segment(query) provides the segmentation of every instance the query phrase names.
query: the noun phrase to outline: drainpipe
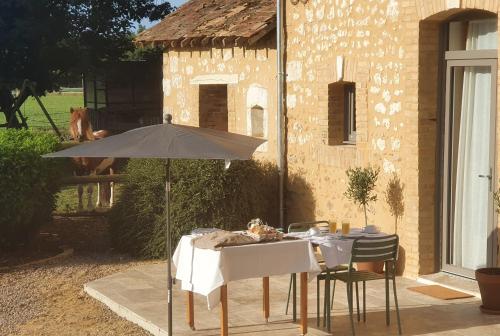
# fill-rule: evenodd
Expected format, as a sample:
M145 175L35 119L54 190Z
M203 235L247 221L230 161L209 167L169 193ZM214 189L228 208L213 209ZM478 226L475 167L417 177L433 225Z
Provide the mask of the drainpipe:
M279 177L279 223L281 228L285 229L285 164L286 160L285 153L285 149L284 100L284 79L285 75L284 70L284 54L283 31L283 23L284 5L283 0L277 0L276 26L277 38L277 156L278 154L277 162Z

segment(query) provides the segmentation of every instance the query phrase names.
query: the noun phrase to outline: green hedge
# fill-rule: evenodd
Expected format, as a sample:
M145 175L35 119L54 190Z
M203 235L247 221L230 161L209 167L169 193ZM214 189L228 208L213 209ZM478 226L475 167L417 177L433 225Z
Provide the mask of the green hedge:
M173 231L174 247L181 235L188 233L195 227L215 227L232 230L245 228L250 219L258 217L273 225L278 223L277 172L275 166L251 161L234 161L226 172L223 168L224 164L220 161L192 160L174 160L172 163L171 220ZM162 258L165 254L165 218L164 213L165 193L164 189L165 177L164 160L130 160L126 168L128 179L122 189L121 196L110 213L111 235L115 247L120 250L144 257Z
M47 133L38 133L25 130L2 130L0 136L0 250L9 250L28 242L37 231L41 225L51 220L51 213L55 204L55 194L58 190L57 179L60 173L61 160L54 160L42 159L40 155L56 150L59 143L56 137Z

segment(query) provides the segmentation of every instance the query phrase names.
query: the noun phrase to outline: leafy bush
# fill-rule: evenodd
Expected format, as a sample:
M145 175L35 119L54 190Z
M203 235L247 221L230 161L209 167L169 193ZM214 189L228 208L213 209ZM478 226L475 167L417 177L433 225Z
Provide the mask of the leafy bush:
M40 155L56 150L58 146L58 139L51 134L30 132L26 130L5 130L0 133L0 244L0 250L12 249L28 241L39 228L43 224L50 220L51 215L55 202L55 194L58 189L57 178L60 172L61 160L53 160L43 159Z
M278 223L277 172L274 166L253 161L232 162L231 167L225 172L222 161L192 160L173 160L171 168L172 189L171 194L171 223L174 247L181 236L198 227L216 227L228 230L244 229L251 218L259 217L273 226ZM115 247L121 250L145 257L159 258L165 256L165 238L166 234L165 215L165 162L160 160L130 160L126 168L128 179L123 187L121 195L110 214L111 234Z

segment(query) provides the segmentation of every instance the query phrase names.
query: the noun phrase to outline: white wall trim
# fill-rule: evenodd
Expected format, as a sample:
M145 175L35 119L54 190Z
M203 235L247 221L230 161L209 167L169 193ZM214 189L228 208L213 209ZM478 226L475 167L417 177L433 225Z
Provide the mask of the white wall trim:
M246 104L246 121L247 135L252 136L251 110L256 104L264 109L263 115L263 124L264 138L268 140L268 125L269 121L268 104L268 89L258 84L251 84L248 89L247 93ZM268 141L259 146L256 151L259 152L268 152Z
M237 84L238 82L238 74L208 74L206 75L200 75L195 77L190 80L190 84L195 85L199 85L222 84Z

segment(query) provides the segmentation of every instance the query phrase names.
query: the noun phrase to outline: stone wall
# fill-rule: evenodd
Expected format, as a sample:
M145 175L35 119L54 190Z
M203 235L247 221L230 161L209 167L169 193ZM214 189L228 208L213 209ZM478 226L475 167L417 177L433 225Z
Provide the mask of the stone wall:
M164 97L163 108L164 114L171 113L175 123L218 128L226 122L223 115L227 115L227 131L243 134L251 135L251 110L257 106L263 109L264 125L264 138L269 140L258 149L257 157L270 160L276 160L276 54L274 34L272 32L269 37L250 48L209 48L201 50L183 49L168 50L163 55L163 87ZM220 90L227 87L227 107L222 105ZM202 116L211 116L216 118L200 120L200 111ZM202 97L199 96L202 89Z
M304 0L297 3L286 0L286 64L287 164L288 168L287 205L288 222L317 219L347 220L359 228L365 223L362 211L345 198L346 182L345 170L350 167L372 165L382 168L376 191L379 196L369 214L369 222L378 224L384 232L395 232L395 220L384 195L390 181L396 178L401 180L404 211L397 225L402 247L401 253L405 275L412 277L438 270L439 252L438 232L439 192L438 186L440 97L439 44L440 24L452 15L473 8L498 13L500 0ZM252 109L263 109L265 137L270 141L261 147L257 157L274 161L276 157L276 62L275 40L270 38L254 48L211 48L204 50L170 50L164 53L164 113L172 113L176 123L200 125L199 85L227 85L227 122L229 131L244 134L252 134ZM343 144L343 116L338 106L343 99L334 89L346 81L356 84L357 136L355 144Z
M395 222L385 198L385 191L391 178L398 177L403 185L404 213L398 224L406 275L413 276L434 272L438 269L439 246L436 233L439 226L436 219L438 146L437 127L439 104L439 39L440 23L454 13L474 8L498 13L499 1L421 0L311 0L294 3L286 0L286 28L288 167L290 174L300 174L313 195L308 204L301 203L301 189L292 185L289 189L288 208L289 221L305 219L306 214L303 209L313 209L315 219L347 220L359 227L364 224L363 212L344 197L346 182L345 170L350 167L372 165L382 168L377 188L378 199L369 215L369 222L377 224L386 232L395 232ZM342 81L356 82L357 126L356 145L339 144L332 132L340 129L332 115L331 87Z

